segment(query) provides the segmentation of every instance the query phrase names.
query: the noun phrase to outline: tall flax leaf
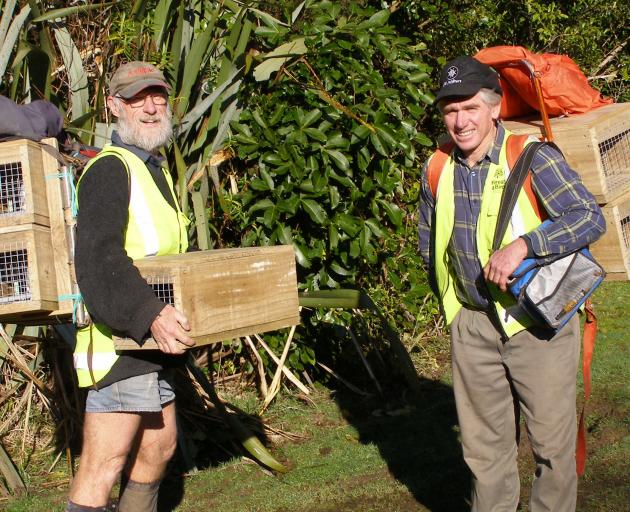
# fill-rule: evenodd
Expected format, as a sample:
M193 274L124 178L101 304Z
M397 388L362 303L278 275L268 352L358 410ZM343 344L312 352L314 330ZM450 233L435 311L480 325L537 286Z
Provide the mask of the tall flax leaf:
M207 51L215 33L215 24L221 8L217 7L213 13L205 30L199 35L195 39L187 56L184 68L184 72L181 86L178 92L179 101L177 106L177 110L180 117L183 117L189 104L192 87L198 80L200 71L203 63L207 56Z
M175 30L171 41L170 48L171 59L174 77L174 81L176 82L181 74L180 71L180 63L182 56L181 48L185 14L185 6L184 2L180 2L178 7Z
M83 12L90 10L106 8L117 4L119 2L105 2L107 3L95 4L88 4L82 5L51 10L47 11L43 14L37 16L32 20L35 23L63 18L67 17L71 15Z
M137 21L140 21L144 15L146 11L146 0L136 0L133 6L131 12L131 18Z
M28 77L28 87L31 91L35 92L37 97L45 97L45 93L48 82L51 64L49 55L40 49L25 42L21 41L11 64L13 71L15 77L20 73L20 68L24 62L26 66L23 72L25 79ZM17 84L17 79L13 84Z
M2 15L0 18L0 48L2 47L10 24L17 1L15 0L6 0L2 11Z
M212 93L196 104L194 108L190 109L186 114L182 120L180 129L182 133L188 132L192 127L213 104L222 93L231 85L233 80L243 68L242 67L238 69L234 69L232 73L226 81L215 88Z
M177 140L173 140L173 146L177 176L177 186L179 190L179 199L181 208L184 214L187 214L188 208L188 195L186 185L186 165L179 146Z
M39 38L39 48L47 54L52 67L53 63L59 62L58 56L49 27L46 23L40 23ZM29 0L29 4L32 10L32 15L35 19L42 15L41 4L36 0ZM46 74L47 79L44 94L44 98L50 98L51 92L52 73L48 72Z
M0 49L0 85L3 79L10 56L21 29L31 11L30 6L26 5L20 11L12 21L9 27L4 41Z
M251 32L252 24L249 20L241 21L245 14L245 9L238 14L239 19L234 24L227 39L226 46L228 50L221 58L221 65L217 80L217 85L224 83L232 73L236 62L245 50L247 41ZM221 102L218 101L213 105L208 126L211 130L219 124L221 116ZM222 99L226 101L229 97L227 92Z
M87 113L89 102L87 75L83 66L81 58L78 50L72 39L66 27L54 29L55 37L64 63L68 74L72 99L72 121Z
M160 48L164 39L169 23L169 14L171 10L172 0L160 0L154 11L153 34L153 43L156 48Z

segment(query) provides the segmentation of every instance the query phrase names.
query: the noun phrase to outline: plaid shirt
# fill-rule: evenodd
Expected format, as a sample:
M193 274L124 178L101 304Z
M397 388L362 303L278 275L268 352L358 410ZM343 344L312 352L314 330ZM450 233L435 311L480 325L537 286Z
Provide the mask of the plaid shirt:
M533 158L531 169L533 173L532 186L553 222L544 228L539 228L522 236L528 246L530 257L546 258L574 251L597 240L605 230L605 221L599 208L591 193L584 187L579 177L568 165L560 153L549 147L542 147ZM479 214L484 183L491 163L498 164L500 151L506 133L504 127L499 123L495 142L484 157L470 168L460 151L456 148L454 177L455 216L453 232L448 247L451 274L454 278L456 294L460 302L475 308L487 308L489 304L482 268L477 255L476 238L476 225ZM426 264L430 265L430 254L431 224L435 203L427 181L426 163L422 173L419 212L419 251Z

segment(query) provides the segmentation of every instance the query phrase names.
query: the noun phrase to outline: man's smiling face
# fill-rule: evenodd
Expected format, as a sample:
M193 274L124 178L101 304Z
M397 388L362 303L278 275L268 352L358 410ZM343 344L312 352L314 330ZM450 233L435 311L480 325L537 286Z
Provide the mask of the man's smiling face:
M172 136L172 127L171 123L172 115L168 100L167 91L160 87L151 87L141 91L132 98L124 99L120 97L108 97L108 103L113 114L118 117L117 130L123 142L139 147L149 152L154 152L169 141Z
M491 106L482 99L482 93L478 93L470 97L448 99L444 101L441 108L444 122L448 132L454 142L459 148L467 159L469 164L473 164L481 158L489 148L495 136L495 122L499 115L501 105Z

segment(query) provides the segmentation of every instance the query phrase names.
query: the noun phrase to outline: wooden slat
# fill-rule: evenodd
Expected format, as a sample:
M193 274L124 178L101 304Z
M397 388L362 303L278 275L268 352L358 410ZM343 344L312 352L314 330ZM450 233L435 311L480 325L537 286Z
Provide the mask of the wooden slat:
M52 247L58 296L66 296L72 294L73 268L71 263L72 258L69 252L68 233L68 227L65 216L70 214L65 208L62 193L63 181L60 175L59 163L52 153L42 148L42 164L46 181L46 187L51 234ZM58 309L50 313L51 317L71 316L73 309L73 302L69 299L59 301ZM57 139L44 139L41 143L49 145L55 153L58 147Z
M163 280L172 283L176 307L186 315L191 324L190 336L200 345L299 324L297 285L294 250L291 246L229 249L193 252L180 255L148 258L134 262L148 282ZM118 339L115 346L122 349L141 348L132 340L123 341ZM155 348L155 345L145 344L142 348Z
M606 204L630 190L630 103L617 103L604 106L583 114L560 118L555 118L550 121L555 142L563 152L568 163L581 177L584 184L593 194L600 204ZM542 136L543 122L539 119L503 121L504 127L515 133Z
M591 252L607 273L606 280L630 280L630 191L608 205L601 208L606 220L607 228L606 233L595 243L591 245Z

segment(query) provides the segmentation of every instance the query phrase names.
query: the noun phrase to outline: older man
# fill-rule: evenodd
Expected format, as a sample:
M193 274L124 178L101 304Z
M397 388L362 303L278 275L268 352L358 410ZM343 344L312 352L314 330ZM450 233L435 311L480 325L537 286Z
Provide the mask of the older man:
M577 481L574 455L576 436L576 376L579 353L579 321L575 316L557 335L533 324L506 292L508 278L525 257L547 258L576 250L598 239L606 225L594 199L557 151L546 146L536 152L531 168L534 199L522 191L508 228L508 241L496 253L491 250L499 206L509 167L523 148L509 142L517 140L498 122L502 91L495 71L470 57L459 57L444 65L436 100L451 141L428 160L422 175L421 202L419 209L419 249L430 270L431 281L451 331L453 383L464 456L473 476L472 510L477 512L516 511L520 492L517 459L519 419L523 412L536 463L529 511L575 511ZM541 227L541 217L548 216L552 223Z
M74 360L80 386L88 387L80 466L71 487L67 511L108 511L111 490L122 472L118 510L125 512L156 512L159 483L176 446L176 426L174 394L168 379L168 368L181 363L182 345L192 346L195 342L186 334L190 327L185 315L159 300L133 264L133 260L153 255L176 254L187 250L187 220L179 209L171 178L158 151L172 136L171 113L168 101L169 86L160 70L146 62L131 62L118 68L111 79L107 101L110 112L119 119L111 142L86 168L78 184L79 213L77 222L76 265L77 279L93 323L78 332ZM160 351L116 353L111 333L123 334L141 342L149 334L157 341Z

